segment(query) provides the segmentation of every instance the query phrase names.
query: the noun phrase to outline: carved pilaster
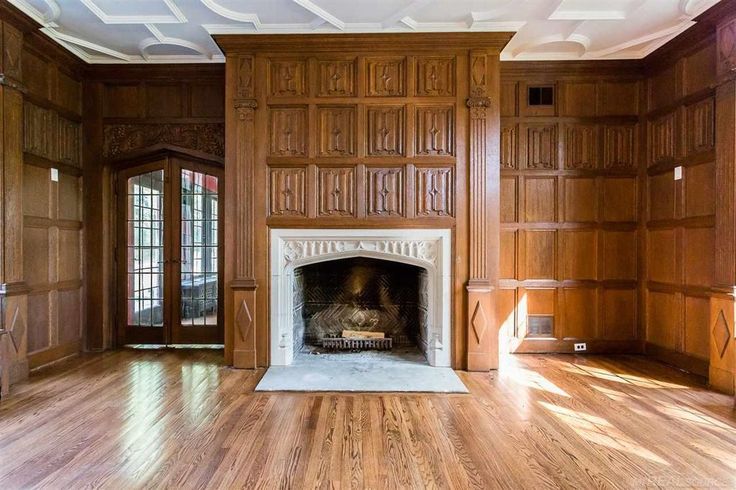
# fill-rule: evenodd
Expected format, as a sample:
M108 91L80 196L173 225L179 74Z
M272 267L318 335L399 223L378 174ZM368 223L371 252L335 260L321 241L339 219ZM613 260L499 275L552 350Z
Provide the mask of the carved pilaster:
M715 211L715 291L710 300L710 345L709 382L714 388L733 394L736 390L736 333L734 327L736 323L736 227L736 48L736 18L726 19L718 26L717 47L717 62L720 84L716 90L715 113L715 164L716 168Z
M24 282L23 263L23 96L21 59L23 36L19 30L3 21L2 26L2 63L0 77L0 189L0 328L6 332L3 339L5 352L9 354L11 361L9 369L11 381L16 381L27 377L28 367L26 356L27 350L26 318L27 314L27 289Z
M499 161L493 162L489 150L489 145L493 137L489 123L492 116L491 103L489 96L491 81L489 75L489 66L490 58L485 52L471 52L469 65L470 95L466 102L470 114L469 129L469 244L469 261L470 277L467 287L467 317L468 371L486 371L497 367L498 359L498 335L492 298L494 290L491 267L492 258L489 241L491 231L489 225L493 219L493 212L489 197L491 193L491 180L499 178Z

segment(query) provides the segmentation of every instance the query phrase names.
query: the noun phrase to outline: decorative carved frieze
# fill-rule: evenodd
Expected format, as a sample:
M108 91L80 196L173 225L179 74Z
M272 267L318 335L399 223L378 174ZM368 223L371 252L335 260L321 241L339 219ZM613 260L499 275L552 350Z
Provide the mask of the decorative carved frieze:
M417 167L415 177L415 184L416 214L419 217L448 217L453 216L454 204L453 190L454 188L454 181L452 168L448 167L443 167L439 168Z
M527 142L526 146L527 150L526 157L526 168L533 169L554 169L556 166L556 147L557 143L556 132L556 125L552 124L525 124Z
M377 57L377 58L366 58L366 73L367 79L366 96L402 96L406 95L405 85L406 71L406 59L403 57Z
M454 115L453 106L418 106L416 109L415 128L416 134L416 154L423 156L444 156L454 154Z
M416 94L419 96L452 96L455 92L455 61L454 57L418 57L416 63Z
M368 156L404 156L404 106L368 106L367 111L368 125Z
M302 157L307 156L307 107L274 107L270 108L270 155L275 156Z
M326 157L336 156L341 157L355 156L356 152L355 133L355 106L320 106L318 112L319 156Z
M379 253L383 255L390 255L413 258L424 262L435 267L439 266L438 240L382 239L358 238L360 239L291 239L284 242L282 259L285 266L291 263L305 259L328 255L342 254L351 251L366 251Z
M566 125L564 129L564 168L576 170L581 169L595 169L598 165L599 154L598 137L598 127L595 125Z
M224 125L219 123L200 123L196 124L110 124L104 126L104 156L113 157L134 150L158 144L170 144L219 156L224 156Z
M307 70L306 61L302 60L281 60L271 59L269 63L270 67L269 76L270 95L276 97L297 97L307 95Z
M306 216L306 169L302 167L298 168L270 168L269 205L269 214L272 216Z
M636 125L620 125L616 126L604 126L604 167L607 169L617 169L634 168L636 165L635 148L636 134Z
M714 101L712 97L688 106L686 111L687 137L687 151L688 155L713 150L715 142L715 120Z
M518 165L518 126L515 124L501 126L501 140L500 149L501 157L500 164L502 169L516 169Z
M368 201L367 212L367 216L380 216L391 217L404 216L404 167L378 168L367 167L366 171L367 191L367 197Z
M356 69L355 60L321 60L318 62L319 80L318 95L322 97L349 97L355 95L355 71Z
M347 216L355 216L356 196L355 167L323 167L318 169L318 190L319 202L318 213L320 217Z

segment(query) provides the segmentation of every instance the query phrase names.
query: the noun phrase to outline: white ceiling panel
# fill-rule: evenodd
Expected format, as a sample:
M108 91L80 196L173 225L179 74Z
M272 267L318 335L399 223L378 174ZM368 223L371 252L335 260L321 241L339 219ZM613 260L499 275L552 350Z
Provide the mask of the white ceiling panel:
M220 33L293 33L511 31L517 33L502 54L503 60L612 59L642 58L692 25L695 17L718 2L718 0L9 0L41 24L45 33L89 63L221 62L225 59L210 35Z

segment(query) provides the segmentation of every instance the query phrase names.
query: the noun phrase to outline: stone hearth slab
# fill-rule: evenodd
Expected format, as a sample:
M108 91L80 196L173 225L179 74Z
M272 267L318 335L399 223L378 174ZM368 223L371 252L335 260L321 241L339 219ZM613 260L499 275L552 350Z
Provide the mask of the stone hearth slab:
M305 354L297 356L290 366L273 366L269 368L254 391L352 392L422 392L445 393L468 393L467 388L451 368L433 367L417 361L410 356L399 356L377 352L350 353L313 355Z

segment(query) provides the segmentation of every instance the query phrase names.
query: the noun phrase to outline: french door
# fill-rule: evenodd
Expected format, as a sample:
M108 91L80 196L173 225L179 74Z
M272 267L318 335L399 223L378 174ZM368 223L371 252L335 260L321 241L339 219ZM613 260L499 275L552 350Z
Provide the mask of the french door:
M222 227L220 223L224 203L221 197L223 172L221 168L178 158L167 158L120 171L117 176L118 214L117 270L118 292L118 342L124 344L223 344L222 295Z

